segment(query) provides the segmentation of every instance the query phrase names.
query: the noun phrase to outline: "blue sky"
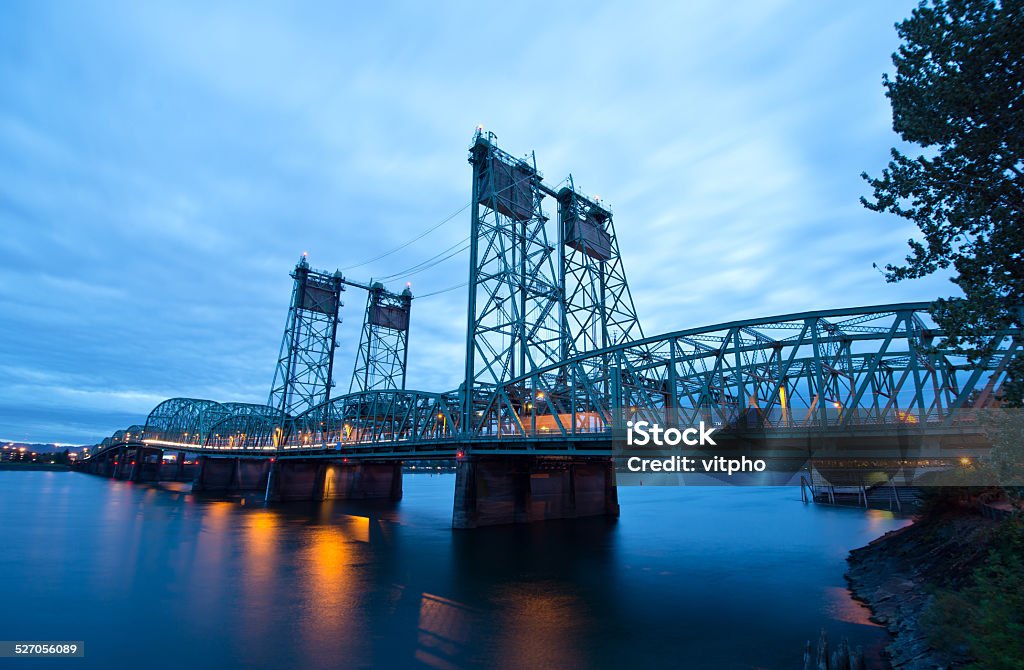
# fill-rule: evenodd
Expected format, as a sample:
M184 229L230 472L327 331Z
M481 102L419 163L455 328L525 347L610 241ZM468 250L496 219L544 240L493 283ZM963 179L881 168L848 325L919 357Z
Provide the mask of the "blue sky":
M892 0L840 3L711 0L665 6L661 3L359 3L2 3L0 16L0 438L86 443L138 421L160 400L175 395L263 402L270 386L290 291L289 271L304 250L316 268L352 266L399 245L467 204L471 192L467 148L478 122L497 133L501 146L515 155L535 150L539 166L552 185L571 172L577 185L611 205L636 304L648 334L728 320L821 308L931 299L954 288L941 277L890 286L872 266L902 259L910 226L862 208L860 171L879 172L896 138L880 80L898 43L893 27L916 3ZM409 386L432 391L456 387L463 354L466 293L464 288L413 304ZM394 274L461 240L469 231L466 211L414 245L345 274L358 280ZM410 278L421 295L465 280L466 254ZM337 366L351 370L365 296L350 292Z

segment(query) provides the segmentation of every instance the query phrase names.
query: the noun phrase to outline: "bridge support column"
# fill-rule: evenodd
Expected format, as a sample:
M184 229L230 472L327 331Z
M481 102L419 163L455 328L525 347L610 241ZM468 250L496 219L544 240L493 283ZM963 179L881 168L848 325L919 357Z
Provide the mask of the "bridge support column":
M452 527L459 529L493 525L598 516L618 517L619 509L613 462L607 458L580 458L508 456L478 456L465 458L458 463Z
M162 449L139 445L135 447L130 456L132 464L130 474L131 481L140 482L151 482L160 480L160 470L162 463L163 453Z
M111 477L117 479L123 479L127 477L131 467L129 459L129 455L127 449L123 447L118 447L114 454L114 466L112 472Z
M289 460L274 462L267 490L267 501L278 501L345 499L381 499L400 500L402 496L402 465L400 461L384 462L347 462L343 460Z
M228 492L265 490L270 463L267 459L250 459L235 457L222 458L205 456L199 457L199 464L192 487L192 492Z
M175 459L174 480L177 481L185 481L185 464L186 456L185 452L178 451Z

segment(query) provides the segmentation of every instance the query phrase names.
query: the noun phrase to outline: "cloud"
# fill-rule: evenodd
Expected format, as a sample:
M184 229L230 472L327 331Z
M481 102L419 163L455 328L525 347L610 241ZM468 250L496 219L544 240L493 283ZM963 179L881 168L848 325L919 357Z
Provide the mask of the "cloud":
M729 4L504 4L487 9L411 2L377 5L210 3L4 4L0 13L0 247L6 258L0 277L0 433L21 439L91 441L144 416L155 401L174 394L261 403L269 390L290 292L289 272L301 251L309 251L314 266L330 269L361 263L416 236L468 203L470 170L464 159L473 127L481 122L498 133L501 146L517 156L533 150L550 185L572 173L576 184L611 204L637 309L649 334L732 319L832 306L927 299L951 289L942 278L888 286L870 263L899 261L912 230L859 207L860 171L879 171L894 140L879 77L898 41L892 27L915 3L876 1L838 8L781 0ZM465 287L414 302L409 377L411 386L440 391L458 386L465 338ZM467 211L411 246L347 272L355 280L387 276L419 264L468 235ZM467 258L464 253L411 277L417 296L465 281ZM351 370L365 296L348 292L337 369Z

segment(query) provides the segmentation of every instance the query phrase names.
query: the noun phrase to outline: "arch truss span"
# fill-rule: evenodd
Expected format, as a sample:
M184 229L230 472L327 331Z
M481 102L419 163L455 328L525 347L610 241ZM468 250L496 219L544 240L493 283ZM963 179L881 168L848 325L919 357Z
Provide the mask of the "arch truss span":
M928 302L809 312L727 323L651 337L574 357L495 387L487 397L477 401L469 436L491 438L560 437L607 432L629 419L677 423L766 428L834 429L857 425L949 423L964 415L959 411L990 405L1006 377L1007 362L1021 351L1021 333L1012 329L992 334L988 355L973 363L955 352L936 348L943 335L927 315Z
M187 446L195 448L202 447L211 428L230 413L222 404L212 400L188 398L171 398L160 403L149 414L145 428L145 439L153 443L168 446Z
M279 427L280 417L278 410L264 404L231 402L221 403L212 400L189 398L171 398L160 403L150 412L144 425L137 424L115 432L100 443L95 454L111 447L140 442L163 448L178 448L199 451L253 449L267 451L266 445L276 445L274 435L279 437L287 432L292 420L285 416L285 428Z

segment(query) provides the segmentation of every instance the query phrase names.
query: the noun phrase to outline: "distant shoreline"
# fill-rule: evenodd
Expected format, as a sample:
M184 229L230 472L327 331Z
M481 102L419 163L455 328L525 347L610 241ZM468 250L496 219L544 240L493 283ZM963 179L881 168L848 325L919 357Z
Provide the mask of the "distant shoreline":
M41 463L30 463L4 462L0 464L0 471L14 471L21 470L44 471L70 471L70 466L61 464Z

